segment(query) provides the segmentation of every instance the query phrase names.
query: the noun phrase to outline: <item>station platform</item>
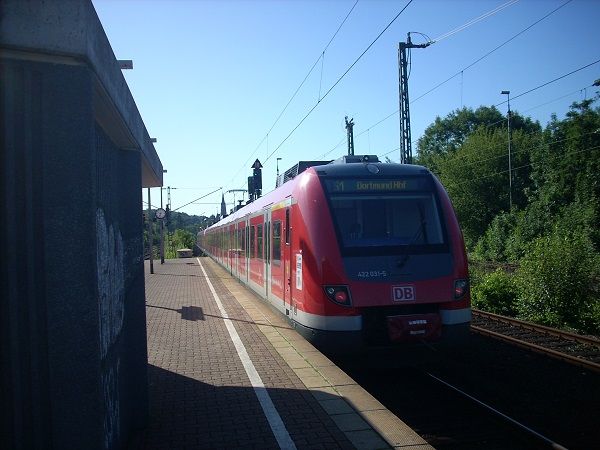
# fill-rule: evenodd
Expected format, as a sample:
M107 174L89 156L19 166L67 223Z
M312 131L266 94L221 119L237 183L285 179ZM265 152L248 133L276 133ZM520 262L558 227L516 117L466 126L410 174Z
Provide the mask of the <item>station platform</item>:
M179 449L188 448L225 449L247 448L324 449L424 449L432 447L296 332L286 319L233 278L224 269L207 257L154 262L154 274L149 274L149 263L146 261L146 308L148 343L148 369L150 405L148 428L130 445L131 449Z

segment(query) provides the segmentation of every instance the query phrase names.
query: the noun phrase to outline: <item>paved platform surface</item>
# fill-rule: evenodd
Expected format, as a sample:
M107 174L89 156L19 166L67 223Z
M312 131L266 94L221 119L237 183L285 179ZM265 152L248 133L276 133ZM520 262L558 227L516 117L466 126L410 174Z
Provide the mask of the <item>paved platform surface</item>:
M430 446L295 331L284 318L233 278L222 268L208 258L187 258L154 263L154 275L146 265L146 303L149 368L150 410L149 426L131 447L137 449L182 449L186 448L227 449L244 448L353 449L424 449Z

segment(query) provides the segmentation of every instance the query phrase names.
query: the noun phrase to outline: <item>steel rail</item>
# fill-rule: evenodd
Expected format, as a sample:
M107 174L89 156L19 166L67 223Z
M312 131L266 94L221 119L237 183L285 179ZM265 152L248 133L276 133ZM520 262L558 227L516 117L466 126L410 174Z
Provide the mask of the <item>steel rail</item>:
M491 337L500 340L505 341L523 348L553 357L598 373L600 373L600 364L582 358L558 351L536 344L513 337L509 336L477 326L471 324L471 330L479 334ZM518 320L512 320L500 321L507 323L521 326ZM591 338L591 345L598 346L598 342ZM556 330L548 329L554 331L553 335L557 336L561 336ZM536 329L537 325L529 327L537 331L541 331ZM505 319L509 319L502 316L497 316ZM482 315L487 315L491 313L485 313ZM532 325L525 322L523 322L528 325ZM480 312L478 310L476 314ZM542 327L546 329L548 327Z
M521 327L545 333L565 339L575 341L582 344L600 347L600 339L593 337L585 336L540 325L527 322L517 319L475 309L471 309L474 316L478 315L484 317L497 321L509 324L513 324Z
M430 377L474 402L497 415L521 429L533 435L547 443L553 450L567 450L565 447L555 442L551 439L512 418L489 405L481 401L434 375L428 372L424 372Z

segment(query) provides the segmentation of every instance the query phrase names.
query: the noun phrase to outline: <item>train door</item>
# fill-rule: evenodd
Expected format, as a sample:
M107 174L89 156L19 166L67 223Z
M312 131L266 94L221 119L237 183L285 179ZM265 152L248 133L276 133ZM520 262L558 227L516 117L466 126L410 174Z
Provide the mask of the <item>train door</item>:
M245 237L244 222L240 220L237 224L238 245L237 250L237 260L238 268L237 275L238 279L241 279L244 273L245 263Z
M223 226L220 231L220 249L219 256L220 262L224 265L226 265L226 261L225 254L226 256L225 249L225 245L226 239L225 241L226 233L226 228L227 227Z
M228 263L230 272L233 276L234 270L234 254L235 238L234 223L228 227L227 246Z
M263 215L257 215L250 218L250 232L249 271L249 284L262 296L264 292L264 273L263 240Z
M238 279L239 279L243 269L242 250L241 251L242 245L242 228L243 226L241 221L237 221L236 224L237 246L236 247L236 275Z
M245 282L248 283L250 278L250 241L251 243L250 234L250 222L249 218L245 220L245 229L244 231L246 235L245 242L245 247L244 252L245 250L246 265L245 278Z
M265 237L264 241L265 251L265 269L264 273L265 289L265 294L267 299L271 298L270 297L271 289L271 242L272 238L271 234L271 212L270 208L265 210L264 219L264 231Z
M292 284L291 279L291 259L292 255L291 250L291 206L287 206L285 209L285 216L283 229L284 239L283 251L284 277L284 296L283 296L285 311L286 315L290 315L291 307L291 288Z
M239 245L238 240L238 232L237 228L238 228L236 223L234 223L232 227L232 236L233 240L232 245L232 273L234 276L237 274L238 268L238 257L237 250Z

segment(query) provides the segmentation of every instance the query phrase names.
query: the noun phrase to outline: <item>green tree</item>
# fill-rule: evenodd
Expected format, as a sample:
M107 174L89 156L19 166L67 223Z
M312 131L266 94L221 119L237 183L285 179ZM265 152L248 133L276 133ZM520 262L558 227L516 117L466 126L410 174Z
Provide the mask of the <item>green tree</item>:
M185 248L192 249L195 243L195 236L196 235L186 230L178 229L174 232L172 239L174 244L177 249Z
M555 115L542 133L540 125L515 113L512 117L512 210L509 204L506 120L493 108L473 110L458 110L430 126L420 141L418 162L433 170L448 190L463 229L467 246L478 261L510 262L518 267L515 276L499 271L487 274L485 270L473 271L472 288L474 304L484 309L507 314L517 312L521 318L558 327L566 327L589 333L600 333L600 226L600 108L592 108L595 99L574 103L564 119L559 121Z
M504 130L481 127L468 136L459 148L443 157L438 158L437 163L440 179L449 193L465 235L468 246L472 248L486 230L494 218L503 211L509 211L508 155L507 150L508 138ZM529 154L531 149L540 143L541 133L527 133L517 130L512 135L512 159L513 173L512 191L513 207L522 208L528 203L526 193L530 187L529 167Z
M555 213L561 208L576 201L594 204L596 213L600 212L599 204L600 194L600 119L600 108L591 108L592 103L599 97L573 104L564 121L559 121L554 115L545 132L546 145L539 148L531 154L533 169L531 176L534 183L536 197L550 212Z
M590 109L591 101L575 103L564 121L558 121L555 116L543 134L543 144L532 147L530 152L531 164L531 184L523 189L529 202L524 209L501 214L494 218L485 233L479 240L475 249L475 258L516 262L527 253L532 243L536 238L550 234L555 227L567 231L579 231L589 236L598 250L600 243L600 231L596 224L600 222L600 214L597 171L600 152L598 110Z
M451 112L444 118L437 117L432 125L426 128L423 135L418 141L417 146L418 152L416 163L426 166L437 173L437 162L440 156L451 154L459 149L465 141L474 131L483 126L489 129L502 128L506 129L506 117L495 107L481 106L475 110L465 107ZM531 121L529 118L525 118L514 111L511 117L511 129L520 130L526 133L532 133L542 131L539 123Z

